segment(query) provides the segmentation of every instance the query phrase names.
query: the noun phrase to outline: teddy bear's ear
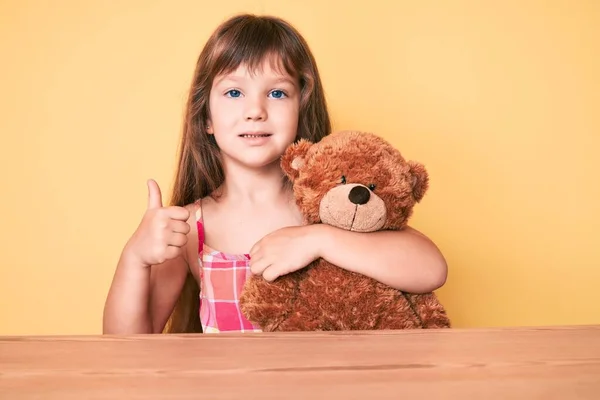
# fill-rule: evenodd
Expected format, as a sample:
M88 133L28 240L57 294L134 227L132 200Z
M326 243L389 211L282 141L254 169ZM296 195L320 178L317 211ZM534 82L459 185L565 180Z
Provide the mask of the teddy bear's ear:
M429 180L428 174L423 164L413 161L408 161L409 166L409 170L412 177L412 190L413 196L416 202L420 202L424 196L428 188Z
M281 166L284 172L292 182L298 177L300 168L304 165L304 159L309 149L314 144L306 139L301 139L288 147L282 156L281 162Z

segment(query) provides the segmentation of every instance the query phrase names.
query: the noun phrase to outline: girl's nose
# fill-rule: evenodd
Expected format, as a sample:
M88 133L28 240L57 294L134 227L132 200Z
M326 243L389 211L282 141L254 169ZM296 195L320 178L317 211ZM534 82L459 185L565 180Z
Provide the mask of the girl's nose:
M245 119L251 121L263 121L267 119L267 114L265 104L259 99L249 99L247 107L245 114Z

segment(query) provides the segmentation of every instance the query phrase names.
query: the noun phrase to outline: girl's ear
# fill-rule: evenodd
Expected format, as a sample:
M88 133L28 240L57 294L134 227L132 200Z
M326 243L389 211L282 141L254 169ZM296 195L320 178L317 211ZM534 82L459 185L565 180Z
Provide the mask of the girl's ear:
M282 156L281 163L281 168L292 183L299 175L299 171L304 164L306 155L309 149L314 144L306 139L301 139L288 147Z
M416 202L420 202L424 196L428 188L429 180L428 174L424 166L418 162L412 161L408 161L409 167L409 171L412 178L412 193L414 198Z

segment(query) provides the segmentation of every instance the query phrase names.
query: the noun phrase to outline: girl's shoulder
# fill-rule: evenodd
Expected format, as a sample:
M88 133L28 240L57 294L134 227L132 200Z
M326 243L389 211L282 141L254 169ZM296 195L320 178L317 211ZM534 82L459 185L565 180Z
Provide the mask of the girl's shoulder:
M189 221L187 222L193 223L197 223L202 217L202 199L199 199L195 201L184 206L189 212L190 214Z
M204 221L206 215L215 216L219 216L223 210L221 202L216 201L212 196L208 195L208 196L201 198L186 206L190 212L190 216L194 217L196 223Z
M188 222L191 224L195 224L203 220L204 210L214 207L213 203L214 203L213 199L209 196L200 198L182 207L187 209L189 213L189 218Z
M188 254L193 254L195 260L197 253L202 251L205 237L204 216L205 209L211 207L211 197L204 197L206 198L201 198L185 206L185 208L190 212L188 223L190 226L190 231L188 235L189 244L190 249Z

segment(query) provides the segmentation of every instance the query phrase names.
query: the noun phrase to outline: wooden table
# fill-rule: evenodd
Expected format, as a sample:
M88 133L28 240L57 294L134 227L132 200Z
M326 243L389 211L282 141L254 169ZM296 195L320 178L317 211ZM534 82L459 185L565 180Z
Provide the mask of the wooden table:
M361 399L461 399L471 395L476 399L600 399L600 326L425 331L326 333L184 335L144 335L128 337L93 336L73 337L0 337L0 399L160 399Z

